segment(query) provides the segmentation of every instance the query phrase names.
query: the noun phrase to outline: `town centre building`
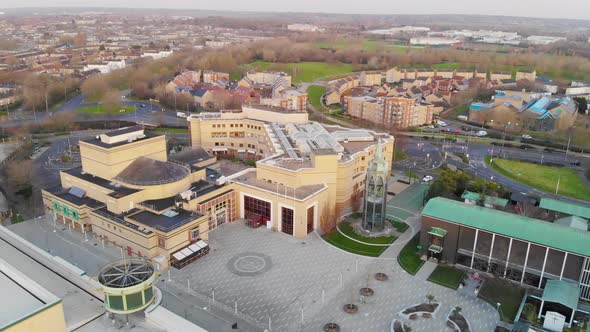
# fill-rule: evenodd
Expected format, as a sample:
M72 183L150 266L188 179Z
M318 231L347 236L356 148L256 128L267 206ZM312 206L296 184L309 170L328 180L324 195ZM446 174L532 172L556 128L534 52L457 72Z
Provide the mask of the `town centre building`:
M162 269L170 264L181 266L207 252L208 233L223 223L245 219L249 225L260 226L301 239L314 230L332 226L355 205L360 204L368 165L379 142L390 173L395 141L391 135L359 129L349 129L307 121L307 113L263 106L248 106L239 111L200 114L188 118L191 150L167 155L165 136L146 131L138 126L119 129L80 143L81 167L60 172L61 186L42 191L46 212L59 222L81 232L92 232L103 240L121 247L128 255L152 257ZM219 161L216 157L256 160L256 167L241 169L226 160Z

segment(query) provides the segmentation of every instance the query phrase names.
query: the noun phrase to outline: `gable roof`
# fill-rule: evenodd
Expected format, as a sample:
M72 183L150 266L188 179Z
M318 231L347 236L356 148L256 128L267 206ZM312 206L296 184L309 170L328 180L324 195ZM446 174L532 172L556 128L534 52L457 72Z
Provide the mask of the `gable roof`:
M583 232L569 227L514 214L464 203L440 197L429 200L422 212L422 216L427 216L449 222L498 234L565 251L588 257L590 257L590 232Z

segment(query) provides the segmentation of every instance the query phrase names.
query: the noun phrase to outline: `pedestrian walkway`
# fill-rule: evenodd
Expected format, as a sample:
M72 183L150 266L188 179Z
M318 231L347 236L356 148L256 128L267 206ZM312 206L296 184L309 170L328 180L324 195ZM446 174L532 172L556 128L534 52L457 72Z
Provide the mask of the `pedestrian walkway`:
M426 261L422 266L418 272L414 277L420 280L427 280L429 276L430 276L437 266L437 264L433 262L429 261Z

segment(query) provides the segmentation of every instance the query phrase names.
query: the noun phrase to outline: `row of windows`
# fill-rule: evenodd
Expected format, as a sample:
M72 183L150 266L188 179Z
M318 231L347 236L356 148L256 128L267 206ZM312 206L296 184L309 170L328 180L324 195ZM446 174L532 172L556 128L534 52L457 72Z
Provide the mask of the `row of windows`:
M225 146L225 142L215 142L214 145L217 146ZM256 148L255 144L247 144L247 148L255 149ZM229 143L228 147L229 146L233 147L235 146L234 143ZM239 143L238 147L244 147L244 145L243 143ZM263 150L260 150L260 153L263 153Z
M228 125L231 128L243 128L244 126L244 124L232 124L234 123ZM212 124L212 128L226 128L226 124ZM261 126L257 126L248 124L247 127L248 128L259 130L263 129L262 128Z

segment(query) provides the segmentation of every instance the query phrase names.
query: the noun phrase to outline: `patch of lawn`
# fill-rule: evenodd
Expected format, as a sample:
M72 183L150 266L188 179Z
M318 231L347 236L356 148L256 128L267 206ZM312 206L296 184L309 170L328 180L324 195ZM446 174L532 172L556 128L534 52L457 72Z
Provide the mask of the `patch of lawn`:
M575 170L565 167L548 166L525 162L498 158L493 158L493 162L490 162L491 158L486 156L486 163L499 173L520 182L541 190L548 192L555 192L558 180L559 178L559 189L558 194L584 200L590 200L590 189L585 186L584 182Z
M165 134L168 133L183 134L187 134L188 132L188 128L157 128L153 130L153 131L157 133L161 133Z
M397 162L407 159L407 157L408 157L406 152L399 150L394 150L394 160Z
M443 265L438 265L428 278L428 280L434 283L453 289L457 289L460 283L463 279L465 275L463 271L457 269L451 266Z
M403 233L409 228L409 225L404 222L399 221L394 219L387 219L387 221L389 221L398 232Z
M524 294L524 289L507 281L502 281L504 280L493 278L495 279L487 279L478 294L479 297L496 307L497 303L501 303L500 308L501 320L507 322L513 322L515 318Z
M106 111L104 105L100 104L96 105L90 105L82 107L77 110L80 113L88 114L93 115L101 115L106 113ZM118 110L113 113L114 115L117 114L123 114L132 113L135 111L135 107L132 105L121 105L119 109L125 111L121 112Z
M425 262L420 259L420 255L417 247L419 244L419 232L402 248L398 257L398 262L403 269L410 274L414 275L417 273L424 263Z
M283 71L292 75L292 80L294 83L301 82L311 82L323 77L346 74L353 72L353 66L349 64L338 64L319 62L282 63L274 63L263 61L255 61L244 66L258 70Z
M431 67L434 69L445 70L451 70L460 69L462 68L462 64L460 63L441 63L437 64L433 64Z
M321 103L321 98L322 96L325 92L327 87L315 85L310 85L307 90L308 96L308 98L311 104L319 111L325 112L326 110Z
M387 246L373 246L360 243L346 237L336 230L335 230L323 237L329 243L341 249L355 254L373 257L377 257L389 247ZM355 233L351 225L347 222L341 222L339 225L341 231L351 238L368 243L377 244L390 244L397 238L394 236L370 238L359 235Z

